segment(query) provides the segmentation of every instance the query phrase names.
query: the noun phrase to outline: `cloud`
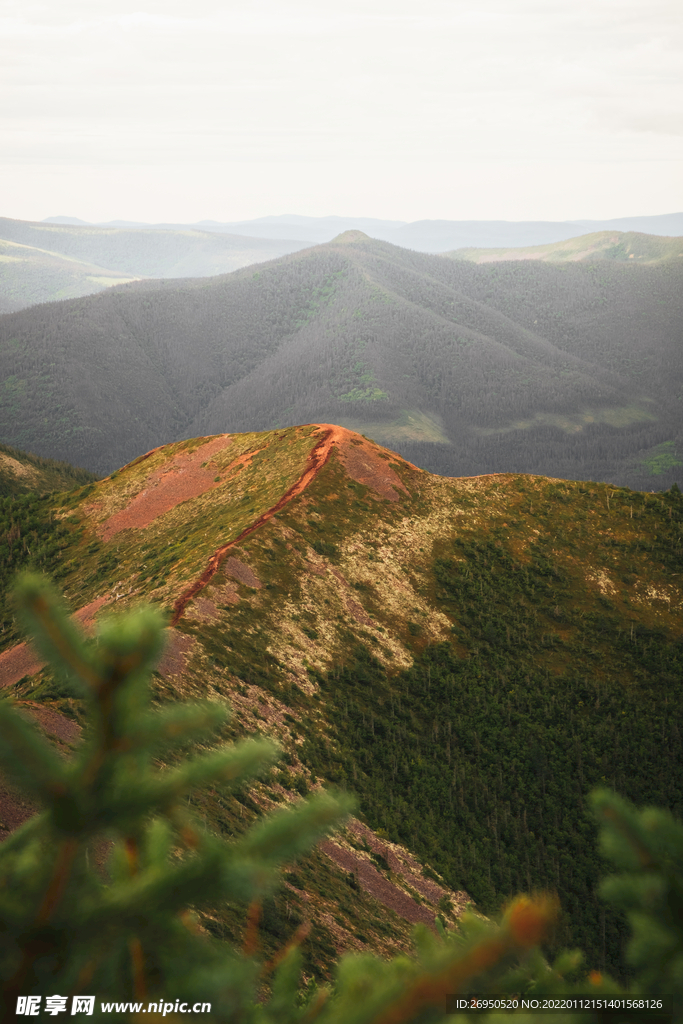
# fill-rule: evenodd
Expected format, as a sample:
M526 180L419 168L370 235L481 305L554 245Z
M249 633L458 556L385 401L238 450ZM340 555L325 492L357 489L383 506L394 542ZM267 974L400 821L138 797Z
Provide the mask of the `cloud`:
M262 160L277 177L277 166L299 160L327 164L331 207L341 179L340 165L353 161L381 161L400 180L404 165L422 163L426 177L434 161L458 167L465 161L535 160L541 177L548 162L570 159L653 161L683 158L681 143L683 28L678 0L426 0L346 0L340 5L311 0L193 0L68 0L52 3L6 0L0 20L0 145L8 164L71 167L156 164L171 176L176 167L207 161L229 167Z

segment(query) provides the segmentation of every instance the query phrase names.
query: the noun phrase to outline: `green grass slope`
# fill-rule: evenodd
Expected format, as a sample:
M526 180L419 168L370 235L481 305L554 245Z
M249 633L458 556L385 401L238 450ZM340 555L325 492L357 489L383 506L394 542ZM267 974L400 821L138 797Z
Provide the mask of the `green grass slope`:
M284 743L285 764L240 803L206 792L200 802L209 828L231 834L245 819L324 780L356 793L362 817L383 846L374 847L374 870L388 883L397 879L392 843L410 849L426 865L422 878L470 895L484 913L521 889L557 890L566 914L555 942L585 948L590 963L622 975L625 922L607 911L594 890L602 869L584 799L593 786L606 783L640 804L665 805L681 816L683 676L682 499L678 490L649 494L598 484L515 474L457 479L434 477L357 435L310 426L223 438L202 438L161 448L105 479L25 513L54 532L41 564L76 608L158 602L174 619L169 654L155 681L158 701L207 695L233 704L235 734L269 733ZM406 934L395 916L381 932L382 905L370 892L358 891L321 852L293 870L269 908L270 939L286 940L298 921L313 915L321 945L309 947L310 963L323 973L332 949L399 946ZM4 694L77 715L73 700L45 670L6 685ZM238 934L243 924L229 908L217 907L210 926L215 934ZM20 640L5 602L1 637L8 650ZM372 859L372 849L350 834L346 854ZM13 545L14 567L37 560ZM18 507L13 529L25 530Z
M420 466L448 475L509 470L605 480L651 489L675 482L683 446L679 397L683 388L680 324L683 311L683 260L645 266L607 261L554 264L532 261L481 266L408 251L352 232L324 245L221 277L178 282L146 281L112 289L100 295L13 314L0 319L0 436L5 442L106 472L165 440L229 430L260 430L305 421L340 422L391 445ZM660 445L671 445L672 463L661 472L652 471Z
M237 235L227 235L193 229L175 230L157 230L149 228L124 228L52 224L0 218L0 238L5 240L96 265L129 277L176 277L209 276L229 272L243 266L277 257L304 247L304 242L250 238Z
M577 261L603 259L622 262L629 260L652 263L683 257L683 238L656 236L633 231L599 231L562 241L540 245L514 248L461 248L442 255L448 258L468 261L481 264L500 261L539 260L554 262Z
M0 239L0 314L30 307L37 304L93 294L112 286L134 280L133 276L38 248Z

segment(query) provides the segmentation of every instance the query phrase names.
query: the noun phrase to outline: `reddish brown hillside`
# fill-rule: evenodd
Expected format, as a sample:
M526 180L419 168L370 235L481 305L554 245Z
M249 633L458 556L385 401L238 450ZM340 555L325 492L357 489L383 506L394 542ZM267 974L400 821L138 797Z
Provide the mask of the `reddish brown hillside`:
M221 607L239 606L244 588L255 593L263 588L242 546L310 487L335 451L346 478L366 489L373 502L395 504L410 496L407 488L394 467L403 464L412 471L421 472L367 439L344 428L329 424L315 424L289 431L251 437L223 435L151 451L99 485L83 506L89 528L107 552L161 533L171 546L192 516L204 516L213 523L237 502L247 503L253 514L226 525L226 539L207 553L189 580L181 578L164 589L165 604L173 609L166 650L159 666L160 677L182 694L190 665L203 657L196 638L175 628L191 607L193 622L217 623L223 613ZM418 862L403 848L386 842L360 821L352 821L349 832L319 846L331 863L329 869L355 877L356 891L369 899L379 914L398 915L394 920L432 925L440 899L448 897L457 915L469 898L465 893L455 893L426 879ZM256 714L284 737L289 734L286 709L265 700L255 687L246 698L238 690L229 696L237 716L247 722ZM0 686L11 687L42 670L44 663L27 644L20 644L0 654ZM125 606L137 592L121 581L89 601L74 616L90 630L100 609ZM329 930L338 950L364 947L364 943L339 924L330 908L303 893L307 913ZM0 785L0 825L7 834L36 811L13 787ZM54 708L31 711L43 729L58 742L75 742L79 727ZM287 459L287 471L261 496L269 475L269 463L255 464L260 456L280 453ZM345 605L356 622L371 627L372 621L350 594L345 596ZM378 853L391 865L390 873L382 872L371 858ZM338 587L347 592L350 584L337 569L331 570ZM297 799L296 791L279 785L280 799ZM219 571L226 580L217 586L213 582ZM272 803L263 795L258 800L265 809ZM311 562L311 572L325 571Z
M356 793L361 823L374 829L372 837L352 828L286 874L287 891L278 905L283 922L315 921L335 947L389 949L405 941L409 921L429 921L438 906L452 922L467 890L482 909L493 912L509 894L539 885L559 890L588 933L594 925L584 896L593 872L580 831L587 787L611 779L615 789L648 782L637 800L674 807L680 798L680 738L673 724L679 719L683 606L680 544L683 503L678 490L654 495L594 484L512 474L449 479L425 473L358 434L326 423L266 432L202 437L155 449L106 479L24 513L21 556L28 560L34 522L44 530L46 564L72 608L121 610L152 601L176 622L152 686L157 703L201 698L229 704L233 715L222 742L249 735L271 736L283 748L282 762L246 794L198 793L194 802L215 834L234 835L243 820L327 784ZM30 651L16 646L0 660L8 699L39 701L52 711L80 712L59 680L32 661ZM214 933L236 935L242 923L216 907ZM18 642L8 604L0 647ZM315 963L329 962L330 952L316 951ZM407 850L430 867L411 866Z

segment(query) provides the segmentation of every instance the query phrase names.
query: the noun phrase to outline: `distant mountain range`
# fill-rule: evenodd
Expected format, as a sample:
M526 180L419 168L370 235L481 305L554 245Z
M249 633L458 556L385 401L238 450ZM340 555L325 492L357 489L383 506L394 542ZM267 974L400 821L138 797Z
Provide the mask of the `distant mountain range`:
M550 950L584 948L588 965L623 977L626 921L600 901L595 885L603 870L585 797L596 786L609 786L638 804L683 812L683 550L683 499L678 491L649 495L612 487L513 474L456 480L432 476L358 435L330 424L205 437L162 447L96 483L43 499L0 498L0 686L57 741L77 743L83 704L61 674L44 669L38 654L22 643L7 586L16 570L29 566L52 577L83 622L150 601L168 613L168 648L151 685L156 704L203 697L230 703L234 718L218 742L244 735L269 734L282 745L283 761L249 790L204 787L191 797L212 836L229 838L274 804L287 804L322 783L356 794L359 815L351 826L290 866L262 906L258 940L265 960L281 950L304 920L314 926L302 946L307 974L324 978L341 950L395 952L405 949L414 923L432 925L437 912L451 928L470 898L482 913L497 913L502 903L521 891L556 891L564 911ZM242 941L246 909L223 900L200 908L202 925L213 937ZM0 782L0 839L28 813ZM140 311L128 310L143 345ZM78 321L81 303L69 303L71 319Z
M206 221L193 225L151 225L122 221L93 226L77 218L54 217L38 223L0 218L0 314L26 308L36 304L94 294L121 283L148 278L174 278L215 276L329 241L340 233L352 229L415 251L436 252L480 262L499 259L543 258L548 259L595 258L602 249L613 259L624 231L653 232L648 237L683 234L683 213L659 217L622 219L599 236L604 240L590 243L582 255L573 247L577 233L599 222L527 223L424 221L412 224L367 218L268 217L253 221L225 223ZM513 247L551 247L548 254ZM567 250L554 247L569 239ZM593 226L590 240L598 238ZM659 251L651 241L652 252Z
M192 225L164 224L149 225L137 222L115 221L103 226L122 228L154 228L158 230L185 230L189 228L221 233L230 233L264 239L298 240L316 244L328 242L345 230L360 230L375 238L406 248L424 252L442 252L465 247L510 247L533 246L556 242L599 231L629 231L669 236L683 236L683 212L663 215L628 217L607 220L547 221L469 221L423 220L411 223L362 217L309 217L293 215L271 216L244 221L224 222L205 220ZM53 217L44 222L58 224L86 224L76 218Z
M334 241L224 276L183 281L140 281L114 288L100 295L37 307L0 318L0 439L9 444L104 473L167 440L226 431L262 430L302 422L338 422L390 446L422 467L453 477L505 471L529 472L572 479L596 479L643 489L658 489L682 478L683 458L683 258L666 256L655 262L630 260L625 246L619 257L557 263L529 259L482 265L409 251L355 232L345 232Z
M46 223L29 222L0 218L0 313L9 312L40 303L94 294L114 285L135 279L213 276L305 248L306 242L261 239L230 234L218 234L193 228L160 231L146 228L101 227L82 224Z

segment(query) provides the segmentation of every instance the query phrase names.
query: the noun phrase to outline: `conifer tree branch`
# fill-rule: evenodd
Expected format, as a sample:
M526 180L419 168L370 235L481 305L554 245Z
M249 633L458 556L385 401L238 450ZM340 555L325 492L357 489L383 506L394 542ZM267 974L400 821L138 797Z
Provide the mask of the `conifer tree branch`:
M254 955L258 948L258 928L261 915L261 901L255 900L250 903L247 913L246 924L243 946L243 956L250 957Z
M309 935L311 931L311 924L308 920L298 926L298 927L293 935L282 949L277 952L274 957L263 966L262 973L265 975L273 971L298 948L301 944Z
M310 1024L317 1019L325 1008L328 1003L330 992L324 988L319 990L313 1003L306 1013L303 1019L303 1024Z
M44 581L40 577L26 573L19 579L16 590L22 613L36 645L50 662L85 683L88 688L95 690L100 682L97 672L85 654L85 642L83 636L50 593L46 590Z
M72 866L78 847L78 841L74 838L67 838L61 843L53 873L38 909L30 930L30 937L24 947L20 964L15 974L9 981L7 989L11 1000L21 994L37 958L50 951L54 943L54 939L46 938L44 926L48 925L64 893Z
M78 849L79 843L76 838L68 837L61 842L53 876L46 892L35 919L36 926L41 926L49 922L64 894Z
M147 988L145 978L145 961L142 944L140 940L137 936L132 936L129 940L129 949L131 957L133 980L133 989L135 1001L147 1001Z

